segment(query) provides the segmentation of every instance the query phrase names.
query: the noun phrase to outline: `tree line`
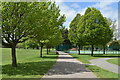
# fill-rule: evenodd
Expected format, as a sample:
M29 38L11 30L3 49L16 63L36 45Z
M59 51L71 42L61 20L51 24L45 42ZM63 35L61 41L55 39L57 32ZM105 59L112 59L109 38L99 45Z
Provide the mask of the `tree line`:
M91 45L91 54L93 57L94 46L99 46L97 45L103 46L103 52L105 55L105 48L108 42L112 40L113 35L113 31L110 26L113 23L110 20L103 16L99 10L93 7L94 8L89 8L89 6L86 10L84 15L78 14L76 16L71 22L68 36L69 36L69 40L72 41L70 42L78 46L79 49L78 50L80 55L80 47L83 46L87 45Z
M40 49L40 57L42 57L42 52L43 46L49 47L58 45L59 44L63 41L62 34L63 24L65 21L65 15L61 15L60 12L59 6L56 6L55 2L46 1L44 2L2 2L2 45L3 45L7 47L11 48L12 54L12 65L13 67L17 67L16 50L16 46L18 43L22 43L29 39L30 40L38 45Z

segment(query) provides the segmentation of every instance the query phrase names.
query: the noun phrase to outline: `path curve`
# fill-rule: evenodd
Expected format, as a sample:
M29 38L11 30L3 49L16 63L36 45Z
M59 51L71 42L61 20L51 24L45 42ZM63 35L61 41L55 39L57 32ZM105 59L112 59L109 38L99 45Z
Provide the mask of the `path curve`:
M42 80L45 80L45 78L61 78L59 79L64 78L97 78L90 70L86 69L85 64L84 64L76 59L75 59L70 55L68 53L60 52L59 53L58 59L56 63L53 67L53 68L48 71L48 73L43 76Z
M119 73L120 75L120 71L117 70L120 70L120 66L113 64L110 63L105 60L113 59L115 58L97 58L99 59L94 59L90 60L91 64L93 64L107 70L115 73Z

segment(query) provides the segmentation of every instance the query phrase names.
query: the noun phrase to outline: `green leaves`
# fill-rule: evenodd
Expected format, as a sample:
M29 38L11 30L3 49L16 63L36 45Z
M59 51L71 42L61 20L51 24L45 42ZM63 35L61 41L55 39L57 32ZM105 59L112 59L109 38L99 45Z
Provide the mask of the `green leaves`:
M95 8L89 8L89 6L87 10L86 8L85 14L81 16L77 14L76 16L73 20L70 25L69 34L69 38L72 43L77 44L75 43L82 45L86 45L84 44L89 43L91 45L106 45L111 39L113 35L113 31L110 28L111 23L110 20L106 19L108 18L103 17L103 16L100 11Z
M14 44L16 45L22 38L28 36L32 27L29 25L32 23L28 22L28 21L31 14L31 6L27 6L31 4L32 3L20 2L2 2L2 20L3 18L2 23L2 28L3 36L2 34L3 40L3 42L7 44L13 45Z

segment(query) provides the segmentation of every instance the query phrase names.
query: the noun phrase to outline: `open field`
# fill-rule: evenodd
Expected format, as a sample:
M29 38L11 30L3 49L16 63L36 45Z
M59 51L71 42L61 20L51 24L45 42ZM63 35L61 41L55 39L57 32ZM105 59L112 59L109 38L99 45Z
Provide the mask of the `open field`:
M104 78L118 78L118 74L116 73L111 72L107 70L106 70L94 65L87 65L86 67L95 73L97 77ZM111 56L111 57L115 57L119 55L116 54L106 54L104 55L100 54L102 55L98 54L100 55L97 54L93 56L92 57L89 53L88 55L84 54L79 55L77 54L69 54L71 55L75 58L82 62L86 64L90 64L89 60L93 59L102 58L107 58ZM118 59L118 58L117 57L117 59Z
M11 67L11 56L10 49L8 48L3 48L2 51L2 73L3 78L40 78L46 73L47 73L50 68L55 64L57 59L57 54L56 56L55 52L50 52L48 56L46 53L46 50L43 50L43 58L40 58L39 55L39 50L25 49L17 49L17 55L18 67L16 68Z

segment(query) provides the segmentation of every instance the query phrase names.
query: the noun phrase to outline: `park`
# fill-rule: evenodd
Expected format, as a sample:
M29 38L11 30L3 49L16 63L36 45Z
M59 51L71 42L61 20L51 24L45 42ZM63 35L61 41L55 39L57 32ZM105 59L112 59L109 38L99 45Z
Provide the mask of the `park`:
M68 14L62 14L62 7L55 2L49 1L43 1L41 2L1 2L2 24L0 30L1 36L0 41L1 39L0 47L1 45L0 51L2 52L0 56L2 56L2 62L0 65L2 66L0 75L2 78L2 80L28 80L26 79L33 80L58 80L69 80L73 79L78 80L89 80L89 78L96 80L102 79L105 80L119 80L120 74L120 70L119 72L120 66L119 62L120 52L120 38L119 33L120 35L119 29L117 33L116 29L118 25L117 20L113 20L112 18L104 16L102 12L99 8L88 6L85 9L84 14L78 13L72 14L74 16L70 22L68 19ZM73 3L65 3L69 6L73 4ZM68 26L68 21L69 21L69 25Z

